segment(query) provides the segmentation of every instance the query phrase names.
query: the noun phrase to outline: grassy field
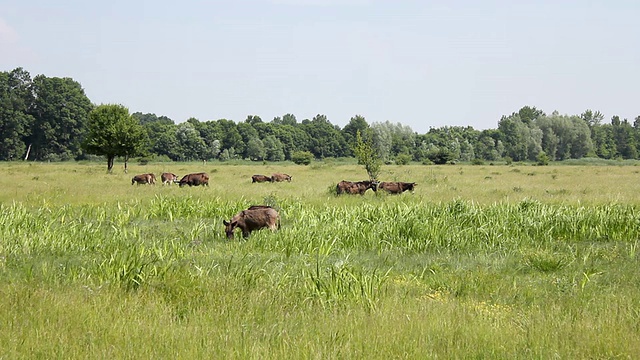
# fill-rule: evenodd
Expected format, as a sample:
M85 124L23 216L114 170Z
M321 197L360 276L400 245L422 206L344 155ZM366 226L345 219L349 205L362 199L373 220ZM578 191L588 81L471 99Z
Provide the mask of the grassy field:
M358 165L321 161L308 166L276 164L165 163L130 166L130 173L105 174L105 164L0 163L0 330L0 358L106 358L321 359L462 358L517 359L636 358L640 352L640 277L638 248L640 236L640 168L635 166L551 166L511 165L383 166L380 180L417 182L416 192L393 196L368 191L365 196L334 196L332 191L340 180L365 180L365 171ZM248 239L226 240L222 222L252 204L268 204L280 209L283 224L279 232L257 231ZM194 187L131 185L131 177L138 173L167 171L179 174L204 171L210 174L210 188ZM293 175L293 182L251 184L250 175L283 172Z

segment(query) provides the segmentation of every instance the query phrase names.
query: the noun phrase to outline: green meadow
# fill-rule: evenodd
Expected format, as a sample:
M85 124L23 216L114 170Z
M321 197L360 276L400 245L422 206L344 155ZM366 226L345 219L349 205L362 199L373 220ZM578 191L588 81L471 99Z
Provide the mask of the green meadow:
M439 358L534 359L636 358L640 352L640 168L631 164L533 166L529 164L497 165L383 166L379 180L418 182L415 192L398 195L375 194L335 196L333 192L339 180L366 180L366 171L357 164L325 160L304 167L287 163L172 163L130 164L126 175L119 164L110 175L103 163L0 163L0 359L101 359L105 358L220 359L424 359ZM249 239L226 239L222 221L253 204L267 204L279 209L282 220L279 232L255 231ZM210 187L188 187L130 184L134 174L154 172L159 180L162 171L183 174L204 171L210 175ZM251 184L251 175L278 172L292 174L292 182Z

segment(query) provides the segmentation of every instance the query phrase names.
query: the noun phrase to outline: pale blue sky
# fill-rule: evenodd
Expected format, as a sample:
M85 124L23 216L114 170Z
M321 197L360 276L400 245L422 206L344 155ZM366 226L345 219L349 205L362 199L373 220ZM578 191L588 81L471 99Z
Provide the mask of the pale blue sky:
M356 113L364 116L368 122L399 122L420 133L445 125L472 126L477 129L497 128L499 118L529 104L550 113L579 114L588 108L601 111L608 121L614 114L631 121L640 114L640 1L598 1L440 1L298 0L174 1L0 0L0 71L9 71L20 66L34 75L70 77L81 83L93 103L120 103L131 110L168 116L178 123L194 116L202 121L224 118L242 122L248 114L260 115L265 121L293 112L300 121L320 113L342 128Z

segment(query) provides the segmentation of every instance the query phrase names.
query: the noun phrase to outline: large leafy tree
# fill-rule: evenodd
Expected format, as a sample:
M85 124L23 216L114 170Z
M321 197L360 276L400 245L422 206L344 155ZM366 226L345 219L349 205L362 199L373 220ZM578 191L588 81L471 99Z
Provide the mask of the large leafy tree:
M624 159L634 159L638 157L638 152L634 134L634 129L627 119L620 120L619 116L615 116L612 118L613 134L616 145L617 153Z
M231 120L224 119L220 119L216 121L219 131L222 136L220 140L222 144L221 148L229 153L243 153L245 148L245 144L243 141L243 137L240 133L236 124L236 123Z
M211 121L201 122L192 117L189 121L199 133L205 145L205 149L202 155L203 159L215 159L220 152L222 144L221 140L223 137L217 121Z
M253 152L250 154L249 146L251 140L255 138L259 138L257 130L248 122L242 122L237 124L237 131L241 136L243 145L242 149L242 153L239 148L236 148L237 153L242 155L242 158L251 158L255 155Z
M301 124L302 129L308 134L310 141L309 150L313 153L316 158L335 157L345 156L347 145L339 128L331 124L325 115L317 114L311 121L307 120L303 120Z
M35 120L32 128L31 135L28 140L33 147L32 151L36 159L56 158L62 160L70 159L81 154L81 144L85 131L88 114L93 108L92 104L79 83L70 78L49 78L43 75L39 75L34 78L32 87L34 96L34 101L30 111Z
M31 79L29 73L20 68L18 68L10 72L0 72L0 160L12 160L20 158L24 155L27 148L24 141L29 135L30 128L33 122L33 117L28 114L28 109L33 101L33 97L30 89L31 83Z
M486 129L479 133L478 139L475 144L476 152L476 157L486 160L493 161L497 160L501 158L503 154L504 148L500 139L500 134L497 130L491 129Z
M542 110L540 110L535 108L537 107L524 106L524 107L520 109L517 113L517 114L522 122L528 125L532 122L539 118L546 115L545 114Z
M310 139L309 134L304 131L300 126L285 125L277 125L273 128L275 137L282 143L285 159L292 159L293 152L300 151L306 151L309 149Z
M266 153L266 159L270 161L281 161L285 159L285 155L283 150L283 146L282 142L273 135L268 135L270 136L265 137L263 141Z
M572 116L560 115L555 111L549 116L541 116L532 123L542 131L542 151L553 160L564 160L570 158L580 158L592 151L593 147L591 137L591 132L587 122L577 116Z
M145 127L150 140L150 151L155 154L160 155L164 155L174 161L178 161L184 159L183 149L177 138L178 127L174 124L167 124L156 123L152 124L147 124Z
M256 137L252 137L247 143L246 150L246 157L253 161L260 160L264 160L266 154L266 150L263 141Z
M128 109L122 105L112 104L105 104L97 107L89 113L88 132L82 147L90 154L102 155L106 156L107 160L108 172L112 172L114 160L116 156L124 157L125 163L125 173L127 169L127 162L130 156L140 155L142 153L147 141L146 132L136 119L131 116Z
M146 132L149 139L147 151L155 155L166 156L172 160L177 161L182 159L182 150L176 136L177 131L177 127L173 120L165 116L157 116L151 113L144 114L137 112L132 114L132 117L138 121L142 125Z
M355 141L356 135L358 131L362 134L369 128L369 125L364 117L360 115L356 115L351 118L349 122L342 130L343 135L347 143L351 144Z
M515 113L510 116L503 116L498 125L498 130L501 134L505 149L505 154L516 161L536 160L536 158L542 150L542 145L543 131L532 123L528 124L522 121L519 114Z
M288 125L295 126L298 124L295 115L289 113L287 114L286 114L281 117L274 117L273 121L271 122L275 125Z
M591 130L592 130L592 138L594 145L596 155L601 158L607 159L611 159L615 158L620 155L617 151L616 142L614 136L614 130L612 124L603 124L601 125L593 126Z
M389 121L386 121L381 123L376 122L371 124L371 129L373 130L374 142L380 155L384 161L387 161L399 154L409 154L415 150L416 144L415 134L409 126L404 126L399 123L394 124Z
M177 125L176 138L182 149L182 159L187 161L198 160L207 160L207 146L194 125L194 122L190 120L188 121Z

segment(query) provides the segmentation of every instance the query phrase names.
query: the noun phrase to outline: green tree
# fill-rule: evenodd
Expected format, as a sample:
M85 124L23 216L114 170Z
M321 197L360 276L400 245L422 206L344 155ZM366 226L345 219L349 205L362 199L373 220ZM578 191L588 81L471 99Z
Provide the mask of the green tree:
M189 121L178 124L176 132L176 138L181 147L182 159L187 161L196 160L205 160L207 157L207 152L208 148L201 136L199 132L194 125L193 121Z
M108 172L112 172L114 160L116 156L124 157L125 163L125 173L127 170L127 162L130 156L141 155L147 140L146 133L141 125L129 114L129 110L125 107L121 105L111 104L105 104L97 107L89 113L88 132L85 140L82 145L85 150L90 154L103 155L107 157Z
M27 148L25 140L30 133L30 128L34 121L33 117L28 114L28 110L33 101L33 97L30 90L31 82L29 73L20 68L18 68L10 72L0 72L0 160L12 160L19 159L23 157Z
M476 156L482 159L490 161L495 161L499 159L503 156L504 148L500 139L500 134L497 130L493 129L488 129L481 131L475 143Z
M589 127L590 128L601 125L602 120L604 119L604 115L599 111L597 111L593 112L592 110L588 109L580 115L580 117Z
M612 124L603 124L601 125L593 126L591 130L592 132L592 138L594 145L596 155L601 158L607 159L611 159L615 158L620 155L617 150L616 142L614 136L614 130Z
M177 161L183 158L183 154L182 147L178 141L177 136L177 126L173 123L167 124L156 122L145 123L144 127L147 133L149 140L149 152L156 155L162 156L166 156L172 160Z
M591 131L587 123L581 118L577 116L572 116L560 115L554 111L551 116L542 116L536 119L533 124L542 131L542 149L551 160L564 160L570 158L581 158L593 150L593 146L591 138Z
M251 139L258 138L259 140L259 136L257 131L250 123L246 122L242 122L237 124L236 128L241 137L242 141L242 147L243 151L241 152L239 147L236 147L236 153L241 155L242 158L250 158L248 146Z
M297 151L306 151L309 149L310 139L309 134L300 127L299 126L285 125L274 126L274 135L283 145L283 150L285 155L285 159L292 159L293 153Z
M93 106L79 83L70 78L49 78L43 75L38 75L33 80L33 86L34 102L29 112L34 118L34 123L28 142L33 145L32 151L36 159L43 159L50 158L65 160L81 155L81 144L85 134L88 115Z
M251 125L254 125L259 123L263 123L263 122L260 116L254 115L248 115L245 121L247 123Z
M317 114L311 121L307 120L303 120L301 124L302 129L308 134L309 140L309 150L313 153L316 158L335 157L344 156L346 151L345 149L347 146L340 129L330 123L327 119L325 115Z
M355 144L352 149L357 159L359 164L364 165L370 179L374 181L377 180L381 167L382 161L373 143L373 135L372 131L366 131L364 140L359 130L356 134Z
M254 137L247 142L246 155L250 160L264 160L266 152L265 146L262 140L256 137Z
M342 133L345 140L348 144L353 144L355 141L357 132L360 131L361 134L365 132L369 128L369 124L368 124L363 116L359 115L355 115L355 116L351 118L348 124L342 129Z
M222 145L222 140L223 136L221 132L220 127L217 122L213 121L207 121L205 122L193 122L195 129L199 131L200 135L206 146L206 149L203 155L205 159L213 159L217 158L220 153Z
M271 123L275 125L289 125L294 126L298 125L297 119L296 119L295 115L289 113L282 116L274 117Z
M220 119L216 121L219 132L221 136L220 140L222 144L221 147L224 150L229 150L224 154L228 154L230 159L235 158L236 154L243 154L245 147L245 143L243 142L243 138L238 129L238 127L235 122L225 119Z
M515 161L523 161L528 160L535 161L537 156L542 149L542 143L543 133L533 122L527 123L522 121L519 114L515 113L510 116L503 116L498 125L498 129L501 134L505 149L505 154Z
M148 113L144 114L140 112L135 112L131 116L138 120L140 124L144 126L150 123L173 124L175 124L173 120L165 116L158 116L152 113Z
M523 123L527 124L527 125L531 123L537 119L543 116L545 116L545 113L541 110L537 109L536 107L524 106L519 110L517 114Z
M623 159L636 159L638 155L636 140L634 133L634 129L627 119L620 121L618 116L614 116L612 120L614 138L616 142L617 152L621 155Z
M266 153L266 159L270 161L282 161L286 158L283 150L283 145L281 141L277 139L274 135L269 135L263 139L263 141Z

